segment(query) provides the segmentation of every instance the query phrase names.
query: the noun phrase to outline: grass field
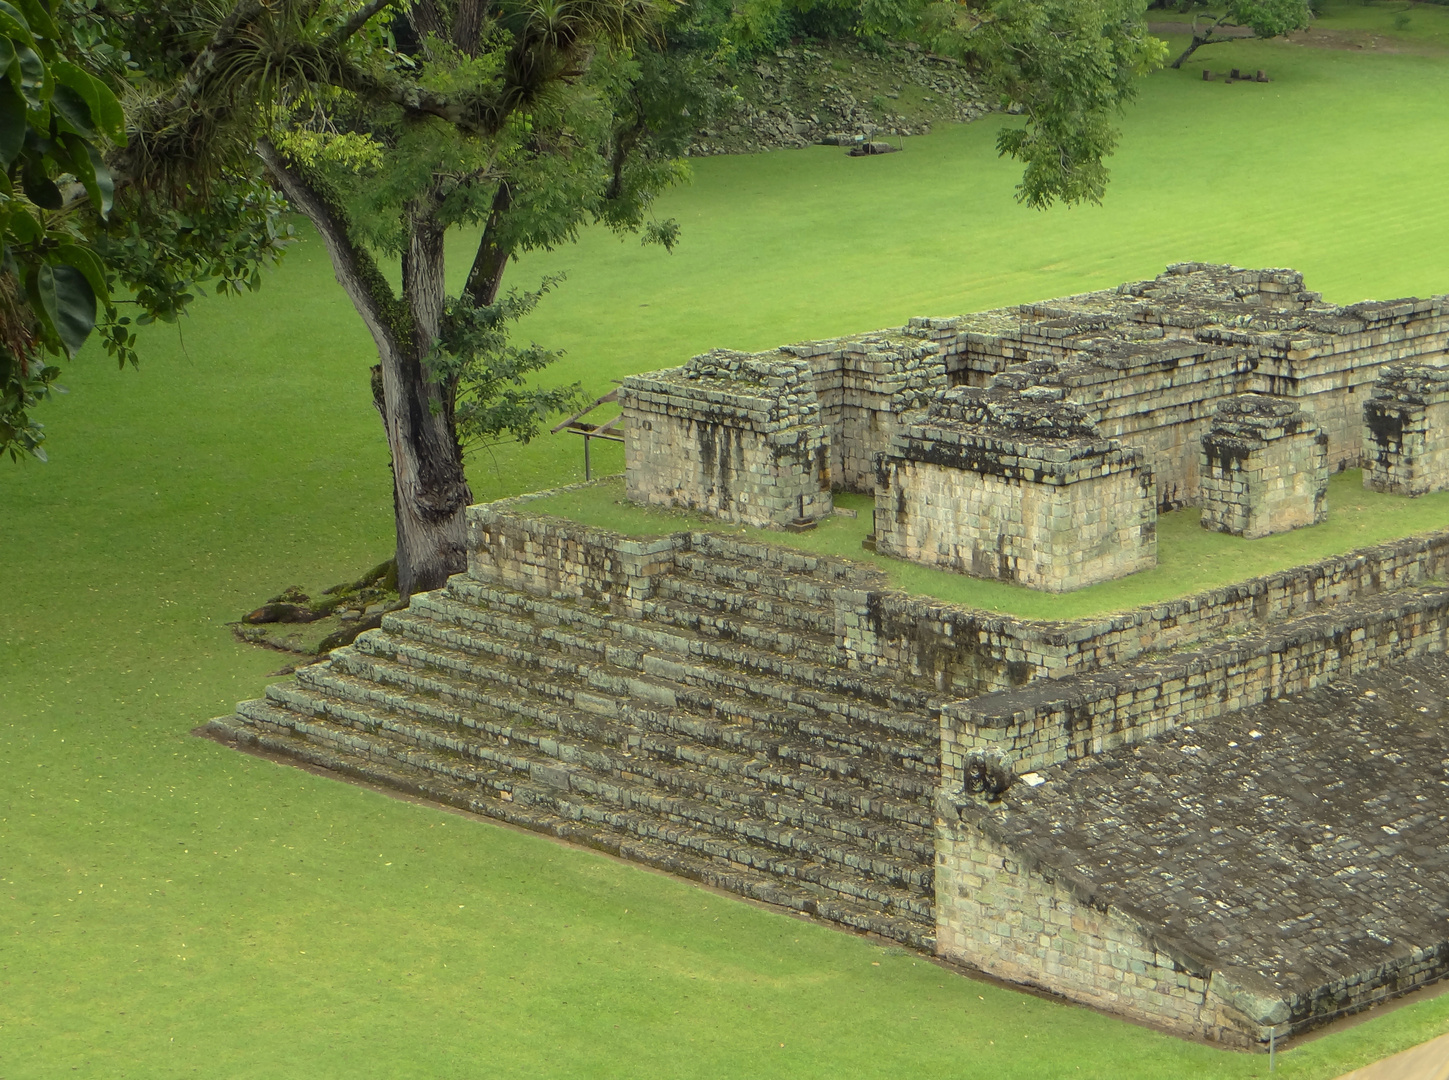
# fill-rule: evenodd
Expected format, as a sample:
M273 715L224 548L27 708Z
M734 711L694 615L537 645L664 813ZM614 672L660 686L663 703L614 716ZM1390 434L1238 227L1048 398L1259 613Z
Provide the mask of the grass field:
M921 958L577 850L228 752L187 732L259 690L282 657L234 644L224 623L288 583L343 580L386 553L391 525L384 451L367 392L368 343L314 243L306 243L256 298L202 304L182 329L149 332L142 371L118 373L93 356L67 370L68 398L49 409L51 464L0 468L0 1019L0 1077L676 1077L1264 1077L1266 1059L1228 1053L948 972ZM699 162L695 182L660 209L684 222L685 245L672 257L590 233L578 247L524 261L516 280L567 265L572 278L534 321L539 339L570 347L564 373L602 390L618 374L670 364L711 345L754 347L1107 285L1186 257L1298 266L1333 300L1449 290L1449 206L1442 193L1449 162L1449 66L1441 53L1336 52L1264 43L1221 46L1204 63L1268 68L1274 84L1222 87L1189 71L1153 75L1128 118L1106 206L1033 215L1011 202L1012 168L991 155L992 125L941 131L888 158L851 160L826 149ZM1321 1079L1449 1029L1449 998L1433 998L1307 1043L1281 1056L1279 1076ZM558 438L475 463L472 475L480 499L573 480L579 448Z

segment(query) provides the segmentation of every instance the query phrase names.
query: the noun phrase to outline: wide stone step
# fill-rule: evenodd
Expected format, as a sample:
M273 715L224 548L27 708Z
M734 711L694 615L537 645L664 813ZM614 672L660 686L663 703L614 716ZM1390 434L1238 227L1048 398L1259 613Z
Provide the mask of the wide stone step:
M684 575L673 574L660 577L656 587L656 595L697 611L729 616L818 636L833 643L835 632L835 606L830 600L822 604L810 604L791 599L785 599L753 589L740 589Z
M862 852L858 865L821 860L787 843L759 843L740 833L724 833L692 819L672 817L663 807L640 809L629 803L629 789L582 771L515 769L456 750L412 742L410 725L392 726L384 719L371 726L355 724L331 715L315 715L254 701L239 711L249 732L273 737L268 748L296 756L301 742L323 747L337 757L344 757L371 779L386 783L392 770L404 766L413 785L428 788L430 798L449 785L460 786L473 798L507 807L509 811L527 810L532 817L574 821L598 829L608 829L632 839L666 844L700 859L769 875L892 917L928 921L933 917L928 879L924 887L904 888L878 879L868 867L875 858ZM480 811L509 820L509 814L494 809Z
M565 757L542 753L537 744L515 738L506 745L458 738L462 723L446 724L447 707L434 705L415 710L381 710L356 706L301 688L289 689L268 698L264 707L327 722L451 757L460 755L500 775L513 774L632 812L652 814L771 849L781 858L807 858L864 874L876 883L924 893L931 889L934 853L925 830L903 831L876 820L862 836L832 830L828 812L785 796L770 797L761 808L770 816L753 816L748 801L735 786L718 782L701 799L655 783L654 778L671 779L657 764L628 757L611 748L574 745Z
M409 609L384 618L383 629L404 635L414 632L410 619L427 618L439 625L473 632L454 641L454 647L495 653L517 663L527 654L553 652L644 672L651 667L663 678L733 695L761 696L793 706L804 704L875 726L921 745L937 743L939 694L888 679L787 657L740 644L712 639L685 630L619 617L578 612L572 606L455 579L446 591L415 596ZM512 643L514 650L499 649L498 642ZM578 621L563 620L580 614Z
M612 716L541 700L537 693L516 688L485 686L432 669L413 668L366 654L348 653L297 672L300 689L376 712L388 710L449 727L448 738L457 738L461 729L514 747L524 743L547 757L608 772L632 773L691 796L729 797L739 813L767 813L775 820L788 810L789 818L868 844L928 856L933 848L932 785L915 774L829 753L811 745L788 744L745 730L720 730L724 725L696 724L692 731L679 731L653 710L643 709ZM286 698L294 689L285 685L268 689L269 697Z
M826 632L819 632L812 626L802 627L798 625L803 619L782 620L773 626L769 621L768 606L773 603L789 607L789 602L761 598L758 607L765 609L747 618L708 606L702 599L689 596L690 590L660 589L660 598L644 601L642 607L645 620L720 641L736 642L749 647L776 653L797 660L806 660L816 664L836 666L840 655L833 631L833 613L830 614L831 628Z
M333 653L337 665L365 678L415 680L417 671L431 671L452 680L447 691L459 700L500 707L516 707L534 717L538 703L559 705L618 719L645 730L664 731L716 746L731 746L756 754L762 753L929 801L937 784L939 743L900 739L874 725L851 701L823 702L808 694L763 702L729 680L715 677L698 686L685 666L645 657L637 668L608 663L586 664L565 656L517 651L487 638L467 642L457 632L411 615L393 619L385 630L361 636L350 650ZM408 668L405 675L359 668L359 653ZM496 700L496 691L505 688L517 696L506 705Z

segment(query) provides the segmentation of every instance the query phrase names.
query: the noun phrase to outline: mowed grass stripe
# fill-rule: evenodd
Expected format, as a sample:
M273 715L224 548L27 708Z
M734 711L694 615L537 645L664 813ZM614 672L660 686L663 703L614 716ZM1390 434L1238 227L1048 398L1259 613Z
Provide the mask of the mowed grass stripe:
M234 645L223 623L284 584L343 579L385 552L391 523L384 450L367 394L368 341L312 241L255 298L202 304L182 329L153 328L142 371L118 373L96 356L68 366L69 396L47 413L52 464L0 470L4 603L0 651L0 1076L314 1076L1250 1077L1267 1064L949 973L921 959L606 859L225 751L186 732L260 689L282 657ZM562 372L602 389L619 373L671 364L712 345L752 347L1109 285L1184 257L1295 265L1335 301L1449 288L1442 179L1449 149L1445 67L1419 56L1328 55L1279 45L1236 45L1203 54L1211 66L1265 66L1278 81L1265 87L1200 84L1194 72L1154 75L1130 116L1106 206L1034 216L1011 203L1012 167L993 158L990 126L939 131L896 156L861 163L826 150L698 162L696 182L660 207L686 224L686 244L672 258L591 232L577 248L523 261L514 280L566 264L574 273L530 328L541 341L570 346ZM1445 1030L1442 998L1309 1043L1279 1058L1283 1077L1325 1077ZM488 498L568 481L581 471L577 441L549 439L474 464L476 494Z

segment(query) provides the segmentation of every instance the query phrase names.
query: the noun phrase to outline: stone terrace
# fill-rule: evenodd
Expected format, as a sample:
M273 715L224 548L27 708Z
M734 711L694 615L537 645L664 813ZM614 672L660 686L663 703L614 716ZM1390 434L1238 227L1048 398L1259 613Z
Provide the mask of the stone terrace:
M1438 654L1211 721L1181 728L1145 744L1041 770L1044 784L1015 784L997 806L967 809L979 827L1041 878L1065 884L1083 906L1121 913L1192 979L1254 989L1246 1012L1260 1023L1300 1025L1342 1007L1426 981L1449 970L1449 724L1449 657ZM1131 979L1118 986L1122 1001L1097 1003L1130 1012Z

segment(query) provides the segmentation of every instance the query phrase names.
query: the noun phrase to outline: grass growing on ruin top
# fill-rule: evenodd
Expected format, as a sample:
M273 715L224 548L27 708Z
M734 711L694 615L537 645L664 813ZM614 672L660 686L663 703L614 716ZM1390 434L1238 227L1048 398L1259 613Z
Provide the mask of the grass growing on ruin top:
M860 543L872 529L873 498L861 495L836 495L835 506L857 511L856 519L834 514L809 532L797 533L727 525L700 513L636 505L625 500L623 476L611 477L520 503L521 513L554 515L633 536L649 536L698 529L741 535L751 539L864 562L883 570L894 587L955 604L1034 619L1070 619L1156 603L1286 569L1390 540L1449 527L1449 491L1410 499L1364 490L1360 470L1349 470L1330 478L1328 521L1318 526L1251 540L1201 529L1196 508L1161 514L1158 520L1158 565L1151 570L1064 594L1053 594L937 569L864 551Z

